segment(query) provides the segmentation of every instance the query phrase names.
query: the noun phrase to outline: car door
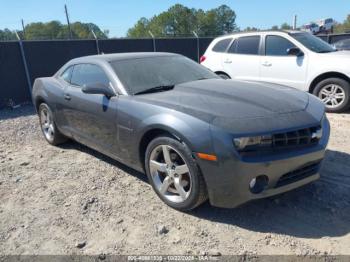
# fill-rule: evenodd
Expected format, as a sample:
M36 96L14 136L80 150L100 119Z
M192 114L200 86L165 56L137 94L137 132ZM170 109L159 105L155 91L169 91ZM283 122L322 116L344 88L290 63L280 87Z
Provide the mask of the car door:
M259 69L260 71L259 63L260 65L260 41L261 37L258 35L252 35L250 36L245 36L237 38L233 41L227 52L223 55L223 59L222 63L225 72L229 74L231 78L242 80L259 80L260 74Z
M56 79L57 79L60 88L60 92L58 96L57 95L58 99L55 102L55 108L54 112L55 122L60 131L69 136L71 135L67 119L65 117L65 107L66 102L64 99L64 93L66 89L70 84L71 77L73 69L73 66L68 66L67 68L63 70L63 72L58 75Z
M66 88L64 95L65 103L65 116L74 139L82 143L92 147L98 150L106 153L117 152L118 145L117 136L117 110L118 98L117 96L109 98L101 94L87 94L82 91L82 87L86 85L99 83L110 87L111 83L106 73L99 65L91 64L76 64L73 69L70 84Z
M307 62L307 58L306 53L302 56L289 55L287 49L297 46L289 40L282 36L276 35L266 35L265 40L265 56L262 56L260 73L261 81L274 83L281 84L289 86L300 89L305 89L306 84Z

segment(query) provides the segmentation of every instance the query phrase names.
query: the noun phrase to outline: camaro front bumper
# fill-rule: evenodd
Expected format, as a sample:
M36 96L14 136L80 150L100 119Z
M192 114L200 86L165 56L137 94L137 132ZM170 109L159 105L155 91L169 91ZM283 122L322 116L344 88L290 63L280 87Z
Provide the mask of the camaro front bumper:
M233 144L220 143L221 152L217 162L211 162L203 160L198 160L207 185L210 203L214 206L229 208L233 208L252 200L271 196L291 190L319 179L319 170L325 153L325 149L328 142L330 130L328 120L325 120L323 127L323 136L317 145L311 147L301 148L295 150L279 152L278 154L261 155L258 157L240 157L232 150L228 150ZM250 186L251 181L259 175L268 176L268 181L267 185L261 193L251 193Z

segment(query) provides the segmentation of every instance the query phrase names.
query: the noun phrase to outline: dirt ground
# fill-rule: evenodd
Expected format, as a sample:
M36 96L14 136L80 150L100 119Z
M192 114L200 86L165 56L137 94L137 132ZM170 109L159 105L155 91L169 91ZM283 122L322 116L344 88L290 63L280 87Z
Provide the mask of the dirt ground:
M170 208L161 202L148 184L145 176L117 162L74 142L67 143L59 147L50 146L41 135L37 118L31 106L25 106L17 109L0 111L0 254L108 254L176 254L213 255L244 254L250 255L273 254L296 254L300 255L323 254L350 254L350 114L328 114L332 127L331 138L319 181L275 198L255 201L236 209L221 209L205 204L191 213L181 213Z

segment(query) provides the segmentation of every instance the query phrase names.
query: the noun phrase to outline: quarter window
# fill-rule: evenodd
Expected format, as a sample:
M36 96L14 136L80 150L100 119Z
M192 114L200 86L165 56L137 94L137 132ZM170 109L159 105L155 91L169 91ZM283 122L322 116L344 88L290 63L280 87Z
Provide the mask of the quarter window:
M270 36L266 36L265 48L267 57L268 56L288 56L288 49L296 46L291 42L283 37L268 35Z
M77 64L79 65L75 65L73 71L71 79L71 83L74 85L80 86L84 86L97 83L104 84L105 86L109 86L109 80L103 69L96 65L90 64Z
M250 55L257 55L259 54L260 36L247 36L245 37L241 37L235 40L234 42L229 49L229 53L241 54Z
M71 79L72 72L73 68L73 66L71 66L67 68L60 76L62 79L68 83L70 83Z
M220 41L216 43L212 50L212 51L217 52L225 52L228 46L232 40L231 38L227 38L229 39L225 39Z

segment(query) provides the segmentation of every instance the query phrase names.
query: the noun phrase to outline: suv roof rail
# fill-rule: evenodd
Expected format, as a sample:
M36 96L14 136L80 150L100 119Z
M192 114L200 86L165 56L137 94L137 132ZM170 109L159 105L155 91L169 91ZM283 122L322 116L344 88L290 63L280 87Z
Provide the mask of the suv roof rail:
M276 30L267 30L251 31L244 31L229 33L221 36L227 36L231 35L244 34L256 33L265 32L277 32L289 34L295 32L303 32L299 30L288 30L278 29Z

